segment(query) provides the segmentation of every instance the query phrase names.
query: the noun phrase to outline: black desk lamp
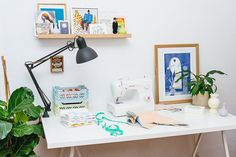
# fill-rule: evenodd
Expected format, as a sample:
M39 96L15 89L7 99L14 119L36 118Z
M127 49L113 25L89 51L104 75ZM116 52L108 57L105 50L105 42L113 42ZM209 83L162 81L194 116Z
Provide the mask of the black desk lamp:
M48 111L51 111L51 107L50 109L51 104L50 100L48 98L42 90L39 85L32 71L32 69L36 68L36 67L45 62L51 58L59 54L68 49L69 51L73 51L75 47L75 43L77 43L79 49L76 56L76 63L79 64L95 59L98 55L97 54L92 48L88 47L86 43L84 38L79 36L77 36L74 38L74 42L69 41L68 43L67 41L67 45L43 57L42 58L35 61L34 62L30 61L25 62L25 65L32 79L41 98L45 107L43 117L49 117Z

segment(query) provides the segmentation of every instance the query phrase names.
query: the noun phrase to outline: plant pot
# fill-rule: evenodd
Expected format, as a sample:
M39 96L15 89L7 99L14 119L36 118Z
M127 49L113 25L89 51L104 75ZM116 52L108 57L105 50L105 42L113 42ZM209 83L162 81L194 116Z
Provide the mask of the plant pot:
M26 123L29 125L34 125L39 123L40 121L39 117L38 119L34 120L31 120Z
M194 105L208 107L208 105L209 93L207 92L206 91L204 95L200 93L196 95L195 94L192 98L192 104Z

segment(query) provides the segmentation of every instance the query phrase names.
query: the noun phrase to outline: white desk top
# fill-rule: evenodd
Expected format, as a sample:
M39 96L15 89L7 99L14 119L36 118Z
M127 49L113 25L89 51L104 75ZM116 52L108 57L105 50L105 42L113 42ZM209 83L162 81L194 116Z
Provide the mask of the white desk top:
M139 127L135 126L131 126L124 124L119 124L120 128L124 131L124 135L115 137L112 136L101 127L96 125L85 126L74 128L67 128L60 123L59 118L52 115L48 118L43 118L42 121L45 133L48 148L55 148L77 146L100 144L118 142L138 140L158 138L185 135L201 133L212 132L226 130L236 129L236 116L230 115L226 117L221 117L218 115L211 114L207 111L203 114L187 114L182 111L180 112L162 111L158 111L162 115L166 116L171 117L189 125L188 127L170 126L158 126L154 128L149 130ZM108 116L112 119L116 119L110 115Z

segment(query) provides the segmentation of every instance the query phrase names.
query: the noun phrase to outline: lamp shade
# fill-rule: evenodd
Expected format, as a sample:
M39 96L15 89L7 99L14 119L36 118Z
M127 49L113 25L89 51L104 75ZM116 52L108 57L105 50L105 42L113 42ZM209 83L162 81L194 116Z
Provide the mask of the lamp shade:
M87 62L94 59L98 56L97 54L92 48L88 47L86 43L84 38L82 37L78 37L76 40L76 42L78 46L79 49L76 56L76 63L79 64L86 62Z

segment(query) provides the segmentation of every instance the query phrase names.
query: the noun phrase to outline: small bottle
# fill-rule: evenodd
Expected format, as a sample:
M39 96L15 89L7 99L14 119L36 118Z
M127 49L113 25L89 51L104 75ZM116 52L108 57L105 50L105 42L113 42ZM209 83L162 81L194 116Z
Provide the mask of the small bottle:
M224 117L228 115L228 112L226 108L226 104L225 101L222 105L222 107L223 108L219 109L219 115Z

